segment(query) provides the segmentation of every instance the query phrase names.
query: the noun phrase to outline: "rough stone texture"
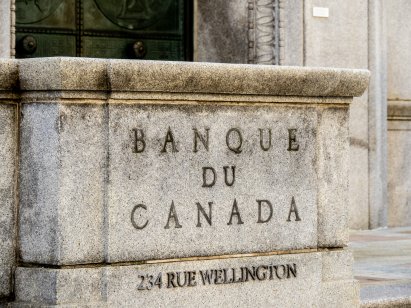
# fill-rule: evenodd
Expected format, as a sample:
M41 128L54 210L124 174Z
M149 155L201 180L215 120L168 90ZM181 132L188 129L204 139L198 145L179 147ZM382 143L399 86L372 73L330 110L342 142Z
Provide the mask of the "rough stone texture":
M84 90L103 91L108 89L106 72L107 60L86 58L53 57L55 58L45 58L25 59L19 61L20 81L20 86L22 90L33 90L38 91L45 90L49 91L78 90Z
M211 255L317 247L340 247L346 245L346 140L346 112L350 100L339 96L360 95L366 85L369 75L368 71L261 67L252 66L140 61L98 61L86 59L52 58L49 66L46 59L24 60L20 66L23 94L21 133L21 186L20 235L21 257L24 262L47 264L73 264L128 261L182 256ZM218 185L223 183L223 166L237 165L237 183L234 187L216 186L216 192L201 187L202 167L212 166L217 170ZM208 155L192 152L193 128L196 124L202 134L208 126L212 139ZM235 155L227 149L225 135L232 126L243 131L244 152ZM131 211L140 202L148 207L149 224L146 230L136 230L131 221ZM258 214L257 199L268 199L273 205L272 229L267 229L265 224L257 224ZM254 152L260 145L258 128L272 127L273 151ZM143 153L133 153L133 129L147 129L147 150ZM204 226L197 228L197 201L208 211L208 201L214 202L212 228L202 217ZM161 153L168 127L174 132L179 153ZM77 69L87 65L88 60L98 76L88 85L82 85L83 71ZM299 152L287 151L289 128L297 128L297 140L301 143ZM183 228L174 228L174 219L170 220L171 230L164 232L172 200ZM227 227L235 197L243 223ZM110 85L110 97L126 93L128 100L101 100L103 85ZM294 221L295 213L287 220L293 198L302 221ZM145 217L142 207L136 209L134 218L139 225ZM160 96L179 94L178 100L166 101ZM36 90L50 88L58 99ZM253 106L240 105L243 96L246 102L252 97ZM317 98L312 95L339 97L332 99ZM203 245L187 245L186 239L192 241ZM59 81L51 82L45 76L56 77ZM39 79L34 72L43 66ZM141 99L144 95L150 99L150 105ZM195 102L195 95L207 95ZM78 97L68 95L64 93L80 93ZM221 101L226 96L231 103Z
M367 44L368 38L368 0L351 0L342 2L337 0L307 0L305 4L305 66L322 66L364 68L368 68L368 48ZM351 160L349 174L349 205L350 211L349 220L351 228L368 228L369 222L369 204L368 141L368 102L367 93L361 97L356 98L350 108L350 156ZM329 7L330 18L323 18L313 17L313 7Z
M338 250L326 251L322 252L322 280L325 282L348 280L352 279L352 275L353 273L352 269L352 265L354 261L352 252L347 249L345 250Z
M0 95L2 96L6 94L7 93L3 93L3 91L7 91L7 92L17 88L18 86L18 61L5 59L0 59Z
M9 287L5 288L8 285L10 285L10 271L15 262L15 248L16 228L15 224L16 206L16 174L17 136L17 106L14 104L5 104L4 101L0 101L0 162L1 160L0 169L0 224L0 264L2 275L0 275L0 298L9 295Z
M2 21L0 24L0 58L11 58L11 25L12 24L11 19L11 0L3 0L0 6L0 20Z
M317 155L318 171L318 247L340 247L345 246L348 242L348 217L347 210L348 174L347 170L349 158L348 144L347 140L348 132L348 113L346 108L324 108L319 117L318 142L318 150Z
M410 155L411 147L411 101L389 101L388 118L388 163L389 167L388 172L388 222L389 226L411 226L411 159Z
M24 262L55 264L86 263L94 263L103 261L102 223L104 214L104 189L106 161L106 133L104 129L105 115L103 105L99 104L54 104L49 102L42 104L23 104L22 109L21 132L20 209L19 222L21 257Z
M203 63L143 61L110 60L109 76L112 91L149 92L206 93L221 94L247 94L279 96L283 95L290 96L349 97L362 95L368 84L370 73L365 70L355 70L319 68L284 67L265 65L256 66L250 65Z
M87 302L91 306L95 305L115 307L134 306L151 306L190 307L194 306L209 307L221 306L228 307L294 307L298 306L315 307L331 306L358 307L358 285L352 280L345 267L341 267L344 252L330 254L325 252L273 256L172 262L141 265L113 266L94 268L54 269L28 268L18 268L16 275L16 305L32 302L63 306L73 305L77 306ZM261 280L248 278L248 281L237 283L215 284L204 284L200 271L236 268L239 280L241 267L257 267L263 265L278 265L278 275L283 278L278 280L273 269L273 279L270 280L270 270L259 269ZM181 276L184 271L196 271L195 281L198 285L189 287L173 287L168 282L168 274L179 272ZM323 272L332 268L324 267L323 254L330 258L337 257L333 281L323 281ZM138 289L142 280L141 275L152 275L156 278L162 273L161 289L156 284L149 290L146 278L142 290ZM290 277L281 275L281 265L296 265L297 272L295 278L290 272ZM228 270L227 281L231 278Z
M243 63L247 63L248 55L248 44L247 46L248 36L247 30L248 24L247 14L248 0L219 0L215 1L197 0L195 6L194 45L194 60L201 62Z
M77 303L90 305L101 302L103 298L104 281L102 275L102 268L57 269L37 268L24 268L18 267L16 271L16 301L21 302L37 303L42 305L60 305Z
M12 273L14 270L14 266L12 266L14 262L14 259L12 264L10 264L10 263L4 266L5 265L0 264L0 300L9 298L11 296L13 288L12 286L13 282L12 277ZM0 302L0 307L1 305L1 300Z
M200 105L176 105L166 101L159 105L146 105L142 102L110 101L110 145L108 216L108 262L242 253L309 248L317 247L317 179L315 161L323 158L316 158L317 110L312 107L297 108L276 106L264 107ZM227 131L236 127L242 134L243 143L240 154L229 150L226 143ZM258 204L256 200L268 200L272 205L272 219L266 223L258 223ZM216 184L212 187L203 187L203 167L213 167L216 172ZM209 151L198 141L198 152L194 152L194 127L203 136L209 128ZM134 129L144 130L146 148L140 154L135 151ZM337 221L333 221L334 230L325 229L334 240L332 244L343 242L339 228L344 221L340 214ZM202 226L198 227L197 201L209 213L208 202L212 202L212 226L200 213ZM289 143L288 137L290 128L297 129L298 151L288 151ZM171 144L166 147L167 153L162 152L168 129L172 131L178 152L173 152ZM148 220L147 226L139 231L133 226L130 218L133 208L138 204L144 204L148 210L138 209L133 218L140 227ZM268 128L272 133L272 147L266 151L261 149L259 128L264 130L264 147L268 144ZM228 225L234 201L236 199L243 224L239 223L236 215L232 220L232 225ZM235 166L235 183L231 186L226 186L223 166L229 166L228 181L232 180L231 166ZM173 201L180 224L171 219L167 230L170 207ZM327 204L327 212L340 211L331 200L319 200L319 205ZM293 197L294 197L300 221L293 212L287 222ZM269 215L268 207L265 202L262 206L262 219L266 220ZM230 144L238 144L237 134L229 135ZM335 197L339 188L345 196L346 187L332 187ZM344 134L330 138L345 143ZM330 115L335 126L344 125ZM211 172L207 172L207 183L212 181ZM342 169L341 165L332 165L334 171ZM324 177L329 180L331 175L327 173ZM338 176L346 178L344 174L338 172ZM346 150L340 153L345 158ZM142 145L140 141L138 146L142 151Z
M16 213L17 169L17 127L17 117L18 109L15 99L18 96L11 92L17 84L17 66L15 61L1 59L0 62L0 159L0 224L0 299L11 296L12 290L12 273L15 265L16 233Z

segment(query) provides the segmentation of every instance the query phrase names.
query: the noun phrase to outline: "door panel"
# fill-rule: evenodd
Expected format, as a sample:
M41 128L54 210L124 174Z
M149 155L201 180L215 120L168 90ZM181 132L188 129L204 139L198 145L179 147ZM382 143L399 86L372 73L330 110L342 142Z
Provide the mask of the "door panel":
M17 0L16 5L17 30L16 57L21 58L29 57L62 56L78 56L108 58L137 58L165 60L191 60L191 31L190 27L191 10L189 1L179 0Z

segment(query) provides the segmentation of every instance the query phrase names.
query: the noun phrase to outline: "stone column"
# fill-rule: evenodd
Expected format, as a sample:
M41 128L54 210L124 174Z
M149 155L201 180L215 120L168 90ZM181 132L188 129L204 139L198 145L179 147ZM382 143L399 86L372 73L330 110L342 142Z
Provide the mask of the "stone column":
M368 48L369 70L372 72L368 94L368 133L369 189L369 228L372 229L382 227L386 227L388 223L388 214L387 185L388 181L387 168L387 73L386 23L383 4L383 0L369 0L368 5Z
M14 271L16 263L16 233L17 227L16 223L17 205L17 178L18 144L18 94L12 92L17 88L18 77L17 64L14 60L3 60L0 60L0 166L0 248L0 302L11 297L13 293Z

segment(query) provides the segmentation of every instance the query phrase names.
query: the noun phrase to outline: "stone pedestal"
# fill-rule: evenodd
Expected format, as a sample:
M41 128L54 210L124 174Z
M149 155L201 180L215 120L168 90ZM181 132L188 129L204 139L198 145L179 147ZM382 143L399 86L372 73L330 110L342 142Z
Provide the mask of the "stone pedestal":
M347 307L358 306L358 289L351 272L352 256L345 248L348 240L347 190L348 186L348 108L353 96L361 95L367 86L369 75L367 71L334 69L139 61L52 58L19 61L21 97L19 195L19 261L15 279L16 305L159 306L267 306L292 307L303 303L309 306L337 305Z

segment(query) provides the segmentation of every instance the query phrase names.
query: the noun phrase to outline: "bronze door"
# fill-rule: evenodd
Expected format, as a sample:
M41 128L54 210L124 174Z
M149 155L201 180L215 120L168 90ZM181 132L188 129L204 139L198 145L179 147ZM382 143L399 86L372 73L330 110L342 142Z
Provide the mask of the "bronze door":
M72 56L106 58L116 58L168 60L191 60L191 1L179 0L16 0L16 58L59 56Z

